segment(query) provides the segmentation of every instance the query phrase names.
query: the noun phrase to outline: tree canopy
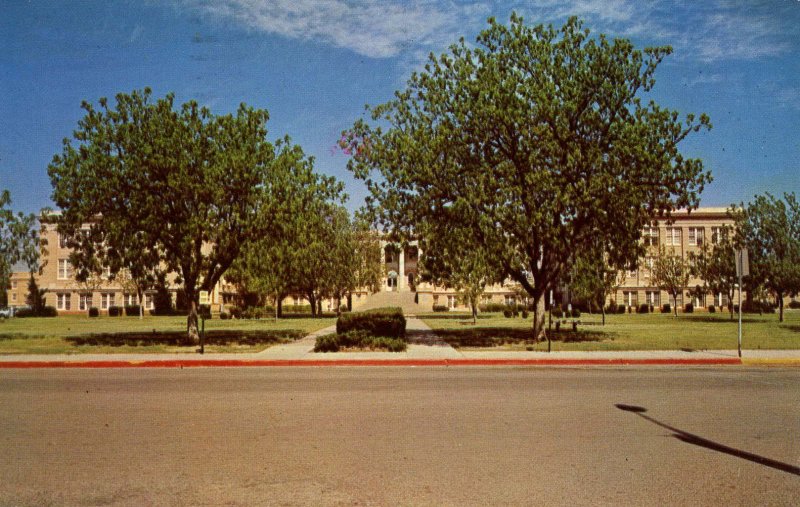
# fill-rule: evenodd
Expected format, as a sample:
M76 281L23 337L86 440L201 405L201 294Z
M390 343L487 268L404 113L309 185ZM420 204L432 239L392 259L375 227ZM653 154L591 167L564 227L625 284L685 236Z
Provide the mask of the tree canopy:
M794 193L785 193L783 201L767 193L763 195L757 195L751 203L730 208L735 221L737 243L748 250L750 262L750 285L762 285L776 295L779 308L779 320L783 322L783 297L789 295L794 295L800 292L800 206Z
M6 189L0 192L0 286L4 298L6 289L9 284L9 279L15 264L23 262L32 274L39 266L39 249L44 246L40 237L35 215L19 212L15 214L11 208L11 195Z
M629 40L594 36L574 17L561 28L528 25L514 13L507 26L489 18L489 27L480 33L473 47L462 39L439 57L431 56L423 71L412 74L405 89L397 92L393 101L371 108L371 120L359 120L343 136L341 146L352 155L349 167L372 191L368 202L377 223L403 236L422 235L439 223L458 229L487 260L523 287L536 303L533 326L536 339L544 332L543 296L569 268L575 253L592 246L598 233L608 238L607 261L613 266L631 265L642 252L641 229L655 217L668 215L677 208L697 208L701 191L711 177L700 160L683 157L677 147L689 134L711 126L707 116L688 114L681 120L678 113L641 98L654 87L656 68L671 51L670 47L635 49Z
M106 261L113 270L128 269L137 277L157 267L178 274L190 306L188 322L190 338L197 340L197 291L211 290L239 254L242 245L251 240L281 232L274 219L285 215L285 197L299 187L309 171L301 150L286 139L273 143L266 140L268 112L241 104L234 114L216 115L192 100L176 108L173 94L154 100L150 89L117 95L113 108L104 97L97 107L85 101L82 106L86 113L70 139L64 140L62 153L55 156L48 169L53 187L52 199L62 211L58 219L59 232L67 236L74 247L93 249L91 257Z

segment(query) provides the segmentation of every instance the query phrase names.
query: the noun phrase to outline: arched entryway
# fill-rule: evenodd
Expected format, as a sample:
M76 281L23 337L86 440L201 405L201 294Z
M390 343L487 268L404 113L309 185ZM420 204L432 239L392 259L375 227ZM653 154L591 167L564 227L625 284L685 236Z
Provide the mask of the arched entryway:
M398 276L397 272L392 270L387 275L387 286L390 291L397 291L398 283Z

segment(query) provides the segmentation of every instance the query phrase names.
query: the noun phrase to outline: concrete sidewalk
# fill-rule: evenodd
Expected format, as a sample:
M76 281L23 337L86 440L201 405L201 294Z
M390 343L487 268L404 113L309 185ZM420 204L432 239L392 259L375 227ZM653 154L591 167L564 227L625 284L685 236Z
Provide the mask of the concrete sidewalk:
M335 326L330 326L315 332L295 342L270 347L258 353L238 354L89 354L59 355L12 355L0 356L0 368L73 367L160 367L266 366L438 366L473 365L477 366L506 365L556 366L563 365L771 365L800 366L800 350L743 350L741 360L735 350L661 351L578 351L558 352L524 351L472 351L456 350L440 338L418 318L409 316L407 320L408 347L405 352L357 352L313 353L313 347L318 336L335 332Z

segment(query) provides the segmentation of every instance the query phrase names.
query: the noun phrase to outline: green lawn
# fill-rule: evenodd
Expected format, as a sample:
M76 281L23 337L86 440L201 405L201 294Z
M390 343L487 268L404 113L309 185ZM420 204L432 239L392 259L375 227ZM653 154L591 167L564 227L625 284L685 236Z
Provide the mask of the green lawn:
M0 354L71 354L94 353L194 353L197 347L183 343L186 332L186 316L164 317L146 316L141 320L137 317L113 317L62 316L54 318L13 318L0 321ZM206 320L205 327L207 335L205 352L257 352L275 344L298 339L312 332L335 323L334 318L287 318L276 321L272 319L254 320Z
M737 349L737 316L731 321L728 314L710 313L680 314L677 318L669 314L640 314L610 315L606 317L606 326L601 325L601 316L583 314L579 319L578 333L572 332L572 319L568 319L561 332L552 332L552 350L692 350ZM438 313L421 316L423 321L454 347L475 350L546 350L546 343L529 343L532 323L531 318L506 318L499 314L480 315L475 326L467 314ZM800 311L786 311L784 323L779 323L777 314L763 315L743 314L743 349L800 349Z

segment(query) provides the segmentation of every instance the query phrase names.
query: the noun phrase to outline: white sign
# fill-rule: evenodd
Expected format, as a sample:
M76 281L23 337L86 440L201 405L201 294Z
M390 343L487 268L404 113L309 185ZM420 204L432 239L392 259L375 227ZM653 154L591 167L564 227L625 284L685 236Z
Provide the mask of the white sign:
M200 291L199 294L199 304L202 305L209 305L210 303L209 292L207 291Z
M748 252L746 249L742 249L735 252L735 261L737 277L741 278L750 274L749 269L749 261Z

